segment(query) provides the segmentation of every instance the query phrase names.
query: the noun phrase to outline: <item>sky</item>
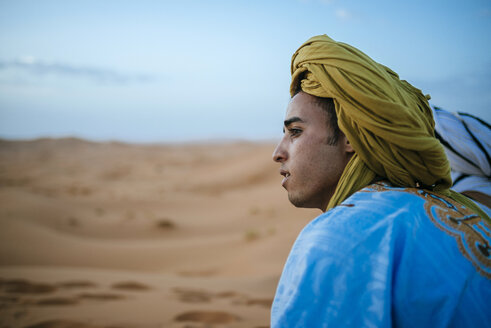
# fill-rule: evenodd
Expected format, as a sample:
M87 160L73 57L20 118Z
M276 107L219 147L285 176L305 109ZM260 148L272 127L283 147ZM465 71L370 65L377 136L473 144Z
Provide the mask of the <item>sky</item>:
M289 99L290 67L291 56L302 43L314 35L325 34L336 40L351 44L398 73L401 77L432 96L432 103L451 111L465 111L491 122L491 0L445 1L363 1L348 0L218 1L102 1L0 0L0 138L25 139L44 137L77 137L98 141L117 140L129 142L177 142L223 140L271 140L281 137L283 119Z

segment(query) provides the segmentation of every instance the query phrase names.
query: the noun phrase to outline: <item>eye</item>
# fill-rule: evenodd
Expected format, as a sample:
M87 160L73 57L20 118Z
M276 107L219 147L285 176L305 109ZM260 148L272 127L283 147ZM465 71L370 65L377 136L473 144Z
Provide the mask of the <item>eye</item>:
M290 136L294 137L299 136L302 132L302 130L297 128L292 128L288 130L290 135Z

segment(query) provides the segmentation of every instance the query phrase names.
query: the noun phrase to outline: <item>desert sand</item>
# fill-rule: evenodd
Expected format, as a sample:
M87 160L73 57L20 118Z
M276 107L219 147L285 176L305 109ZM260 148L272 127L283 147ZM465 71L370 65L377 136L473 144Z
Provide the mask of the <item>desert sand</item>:
M318 215L318 211L297 209L290 205L282 187L278 167L271 159L274 143L226 142L191 144L138 145L114 142L98 143L72 138L26 141L0 140L0 327L178 327L182 328L225 327L268 327L271 303L284 262L297 235L308 222Z

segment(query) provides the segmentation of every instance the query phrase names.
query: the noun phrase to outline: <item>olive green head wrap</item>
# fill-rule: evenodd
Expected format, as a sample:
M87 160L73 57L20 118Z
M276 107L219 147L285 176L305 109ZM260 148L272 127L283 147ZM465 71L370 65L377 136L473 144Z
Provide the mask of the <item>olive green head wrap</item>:
M327 210L337 205L353 193L369 184L377 177L385 178L396 186L413 187L421 187L458 199L458 201L473 204L463 196L449 191L451 185L450 166L442 146L435 137L432 112L427 99L421 91L402 79L392 70L376 62L359 50L347 44L335 41L325 35L313 37L303 44L293 55L291 65L292 81L290 89L291 97L300 90L314 96L333 98L339 127L353 146L355 153L343 172L335 192L328 205Z

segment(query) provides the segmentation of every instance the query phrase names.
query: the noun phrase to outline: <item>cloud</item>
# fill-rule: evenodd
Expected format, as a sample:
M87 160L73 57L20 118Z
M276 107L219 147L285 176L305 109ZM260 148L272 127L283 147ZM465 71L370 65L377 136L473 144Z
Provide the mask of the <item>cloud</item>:
M62 76L74 78L84 78L101 83L116 84L141 83L153 81L153 77L145 74L134 74L122 73L114 70L88 66L79 66L63 63L52 63L38 60L32 56L22 56L17 59L9 61L4 61L0 60L0 72L8 70L21 70L37 76L53 75L58 76Z
M342 20L347 20L352 18L353 17L352 13L345 9L341 8L340 8L335 11L335 13L336 17Z

